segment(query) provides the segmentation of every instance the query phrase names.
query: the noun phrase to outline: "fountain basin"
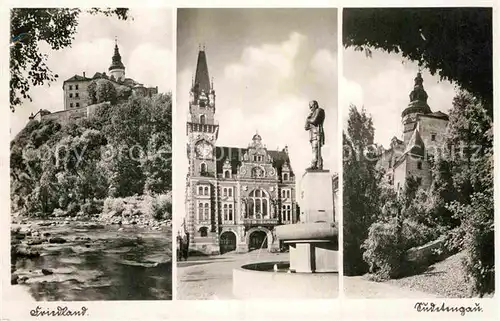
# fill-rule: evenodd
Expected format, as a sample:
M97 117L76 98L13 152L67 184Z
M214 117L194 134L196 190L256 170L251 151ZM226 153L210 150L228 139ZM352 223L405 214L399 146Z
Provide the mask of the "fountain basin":
M278 226L276 228L276 235L278 239L286 241L293 240L300 240L315 239L330 240L335 241L338 234L338 230L334 223L320 222L310 223L294 224Z
M338 273L288 273L289 266L288 262L261 262L244 265L239 268L233 269L233 294L239 299L261 299L265 298L284 299L324 299L337 297L338 289ZM274 265L277 265L279 271L274 271Z
M338 243L337 238L338 234L338 230L334 223L319 222L313 223L305 223L289 225L285 225L276 227L276 236L285 243L289 245L290 255L290 270L297 272L307 273L328 272L338 272Z

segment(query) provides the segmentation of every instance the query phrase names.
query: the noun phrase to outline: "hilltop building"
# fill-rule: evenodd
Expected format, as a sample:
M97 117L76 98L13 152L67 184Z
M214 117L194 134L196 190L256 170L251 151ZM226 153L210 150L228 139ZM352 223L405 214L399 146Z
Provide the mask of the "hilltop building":
M81 76L76 74L63 82L64 105L64 109L60 111L51 113L50 111L42 109L38 111L35 115L30 116L30 119L40 119L50 118L65 121L75 118L86 117L93 112L94 106L89 98L87 89L91 82L101 79L106 79L112 82L115 88L123 90L130 90L132 95L143 96L151 96L158 93L158 87L147 87L131 78L126 78L125 71L125 67L122 61L117 42L115 41L114 53L112 57L112 61L110 67L108 68L109 76L104 72L96 72L91 78L87 77L84 71Z
M401 139L393 137L390 143L390 148L382 152L382 156L377 164L386 171L386 181L398 191L404 187L406 181L411 175L415 178L422 188L426 189L430 187L432 181L431 168L429 157L442 148L444 142L444 135L449 119L448 115L439 111L432 112L427 102L428 96L423 86L423 79L420 72L416 75L414 87L410 94L410 102L407 107L402 111L402 116L403 131Z

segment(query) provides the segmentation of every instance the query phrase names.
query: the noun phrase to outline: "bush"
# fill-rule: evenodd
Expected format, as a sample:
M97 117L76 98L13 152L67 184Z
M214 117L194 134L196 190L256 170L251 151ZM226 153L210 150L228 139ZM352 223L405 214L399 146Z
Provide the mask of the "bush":
M92 215L99 214L102 210L103 207L101 206L99 202L93 201L89 201L81 206L81 211L86 215Z
M423 224L419 223L412 219L407 219L403 222L402 235L403 249L407 250L411 248L423 245L438 238L440 234L437 229L429 227Z
M369 272L372 273L375 280L380 281L390 279L398 276L400 272L400 267L403 251L403 247L397 235L399 234L397 230L398 228L395 220L391 220L390 222L376 222L371 225L368 232L368 237L364 242L361 247L365 250L363 254L363 259L369 264Z
M119 198L113 198L109 197L104 200L103 205L102 212L106 214L112 211L115 211L116 213L121 214L125 209L125 204L123 199Z
M170 194L162 194L160 195L147 197L144 201L145 205L145 213L150 216L158 220L171 219L172 205L172 199Z
M62 217L66 216L67 213L63 210L59 208L56 208L53 213L54 216L57 217Z
M374 280L381 281L399 277L405 274L410 267L405 260L405 254L410 248L420 246L438 238L439 234L436 230L428 227L411 219L404 220L400 230L398 230L397 219L393 218L386 222L377 222L372 224L369 229L368 237L361 247L364 249L363 258L368 264L373 275Z
M80 210L80 205L76 203L70 203L68 206L67 211L67 215L71 216L75 216Z

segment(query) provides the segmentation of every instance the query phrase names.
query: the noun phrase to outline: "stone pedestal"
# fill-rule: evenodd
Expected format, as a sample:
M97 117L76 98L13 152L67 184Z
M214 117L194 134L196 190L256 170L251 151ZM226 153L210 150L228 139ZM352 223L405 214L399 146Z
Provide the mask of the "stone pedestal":
M290 253L290 270L299 273L338 272L338 230L335 225L334 220L334 206L332 177L329 170L316 170L312 171L306 171L301 180L300 185L300 200L301 216L300 223L296 224L279 226L276 229L277 237L289 245Z
M300 197L299 202L301 210L300 221L302 223L327 222L334 222L334 210L333 191L332 176L329 170L309 170L303 174L300 184Z

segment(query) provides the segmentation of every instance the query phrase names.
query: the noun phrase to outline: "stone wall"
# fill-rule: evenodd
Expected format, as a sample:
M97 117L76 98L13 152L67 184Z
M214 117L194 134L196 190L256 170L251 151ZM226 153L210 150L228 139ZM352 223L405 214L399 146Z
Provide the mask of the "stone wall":
M424 245L417 247L412 248L407 251L406 255L406 259L410 262L419 266L424 265L429 265L437 261L442 259L446 256L448 252L445 246L445 242L443 238L439 238Z

